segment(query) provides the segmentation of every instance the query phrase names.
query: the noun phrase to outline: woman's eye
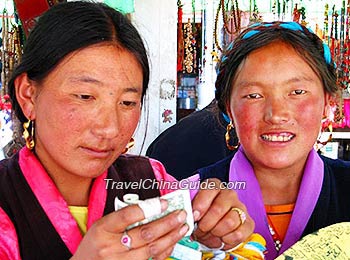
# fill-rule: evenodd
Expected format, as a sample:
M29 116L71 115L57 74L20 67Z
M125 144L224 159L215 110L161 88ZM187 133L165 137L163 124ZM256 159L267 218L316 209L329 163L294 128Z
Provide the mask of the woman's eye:
M137 102L131 101L122 101L121 104L125 106L130 107L136 106Z
M292 91L291 94L296 95L301 95L306 93L306 91L304 90L299 89Z
M257 99L263 97L259 94L257 93L254 93L246 95L246 98L251 99Z
M80 99L84 100L88 100L93 99L93 96L92 95L82 94L77 94L76 96Z

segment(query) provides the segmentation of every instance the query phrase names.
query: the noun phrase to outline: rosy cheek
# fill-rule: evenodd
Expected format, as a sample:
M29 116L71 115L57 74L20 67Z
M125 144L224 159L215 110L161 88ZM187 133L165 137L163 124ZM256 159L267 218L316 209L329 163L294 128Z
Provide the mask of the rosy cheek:
M134 132L139 122L140 116L140 112L138 111L136 111L131 114L129 114L122 120L120 121L124 122L123 125L127 130L124 133L130 134L128 133Z
M257 109L250 107L252 106L239 106L234 109L234 119L236 128L240 133L240 135L245 134L243 135L249 134L250 131L255 128L259 121L258 115L260 114L261 116L261 113L257 113Z
M303 109L298 109L299 113L298 111L296 114L297 121L300 127L304 129L305 132L311 132L313 128L315 132L319 131L321 126L322 112L321 112L313 107L304 106Z

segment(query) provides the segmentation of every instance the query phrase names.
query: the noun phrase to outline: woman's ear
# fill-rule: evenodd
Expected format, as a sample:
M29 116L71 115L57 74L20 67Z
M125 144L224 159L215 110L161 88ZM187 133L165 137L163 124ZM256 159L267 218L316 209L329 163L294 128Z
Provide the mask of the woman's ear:
M229 104L226 104L226 113L230 119L231 122L233 122L233 118L230 106Z
M336 97L332 95L329 93L325 93L324 107L323 116L328 118L331 112L331 108L332 104L334 104L336 100Z
M33 81L28 78L27 73L22 73L16 78L14 82L16 97L19 104L23 112L23 113L28 119L33 120L35 119L34 103L35 91L36 89L34 84Z

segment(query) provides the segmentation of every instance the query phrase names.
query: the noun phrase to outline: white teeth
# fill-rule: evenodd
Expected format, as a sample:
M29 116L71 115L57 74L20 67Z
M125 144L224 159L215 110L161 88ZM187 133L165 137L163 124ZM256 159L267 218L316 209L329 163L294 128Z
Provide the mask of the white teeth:
M294 136L292 135L287 136L275 135L262 135L262 138L267 141L274 142L286 142L291 140Z

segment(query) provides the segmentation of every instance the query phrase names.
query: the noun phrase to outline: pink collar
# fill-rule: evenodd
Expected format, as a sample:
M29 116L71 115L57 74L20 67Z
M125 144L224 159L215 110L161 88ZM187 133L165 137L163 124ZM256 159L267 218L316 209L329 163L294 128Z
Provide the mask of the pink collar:
M19 164L25 178L36 197L53 225L72 254L73 255L82 239L82 236L75 220L69 211L67 204L54 183L37 158L28 148L24 147L19 154ZM107 175L107 170L94 180L90 194L88 206L88 216L87 229L97 220L102 217L106 201L107 193L104 181Z

